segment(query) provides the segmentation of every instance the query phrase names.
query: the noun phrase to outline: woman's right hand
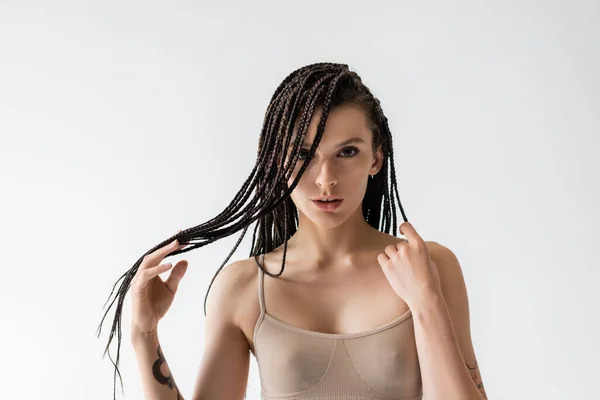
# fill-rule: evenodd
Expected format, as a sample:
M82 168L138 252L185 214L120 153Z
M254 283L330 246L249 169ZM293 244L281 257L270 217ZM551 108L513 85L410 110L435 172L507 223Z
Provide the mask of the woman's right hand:
M186 245L180 245L176 240L145 256L136 273L131 283L132 293L132 321L131 332L132 336L146 335L156 330L159 320L165 315L172 303L180 281L186 272L188 264L186 260L179 261L173 268L168 278L164 282L159 275L171 269L172 263L160 264L164 257L177 250L184 248Z

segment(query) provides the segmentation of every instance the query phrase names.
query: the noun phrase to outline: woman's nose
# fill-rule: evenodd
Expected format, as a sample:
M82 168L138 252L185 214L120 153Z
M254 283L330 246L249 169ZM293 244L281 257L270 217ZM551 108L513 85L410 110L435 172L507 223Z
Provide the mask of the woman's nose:
M316 181L317 185L324 187L329 187L334 185L337 183L338 179L334 166L327 162L323 162L320 166Z

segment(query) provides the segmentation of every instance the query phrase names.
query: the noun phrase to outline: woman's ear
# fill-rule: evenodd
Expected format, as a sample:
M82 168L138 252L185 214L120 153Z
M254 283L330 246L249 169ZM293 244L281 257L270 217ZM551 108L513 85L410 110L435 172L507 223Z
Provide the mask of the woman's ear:
M373 153L373 160L370 172L369 175L374 175L378 173L381 169L383 164L383 154L382 145L379 145L378 149Z

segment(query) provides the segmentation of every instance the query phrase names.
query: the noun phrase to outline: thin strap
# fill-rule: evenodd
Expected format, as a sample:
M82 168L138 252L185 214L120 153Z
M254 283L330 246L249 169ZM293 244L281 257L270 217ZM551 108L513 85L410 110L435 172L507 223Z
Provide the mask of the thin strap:
M265 314L266 311L264 293L264 273L260 266L258 268L258 292L261 315L261 316ZM263 256L263 267L264 265L264 254Z

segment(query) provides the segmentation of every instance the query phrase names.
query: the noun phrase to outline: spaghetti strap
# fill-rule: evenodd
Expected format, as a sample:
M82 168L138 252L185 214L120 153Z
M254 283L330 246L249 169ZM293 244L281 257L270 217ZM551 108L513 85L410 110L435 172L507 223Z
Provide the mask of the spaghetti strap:
M266 309L265 305L264 288L264 273L262 269L259 265L258 267L258 263L255 256L255 261L257 262L258 270L258 293L260 308L261 316L265 315ZM264 260L264 256L263 255L263 260ZM264 265L264 261L263 262L263 267Z

